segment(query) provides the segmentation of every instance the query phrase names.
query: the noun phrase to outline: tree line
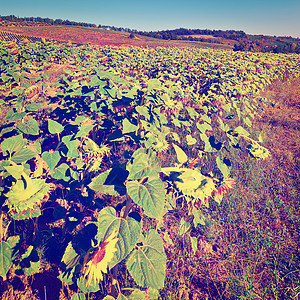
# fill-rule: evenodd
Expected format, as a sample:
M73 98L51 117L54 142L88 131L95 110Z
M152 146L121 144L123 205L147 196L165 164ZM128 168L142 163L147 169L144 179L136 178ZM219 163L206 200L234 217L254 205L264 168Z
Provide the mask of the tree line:
M149 31L151 32L144 31L140 31L138 32L139 34L155 38L163 39L168 40L176 40L189 39L189 37L185 37L183 36L200 35L210 35L214 37L219 37L227 39L238 40L247 36L245 32L241 31L231 30L220 30L198 29L192 29L181 28L172 30L154 31ZM197 40L197 38L193 38L193 40Z

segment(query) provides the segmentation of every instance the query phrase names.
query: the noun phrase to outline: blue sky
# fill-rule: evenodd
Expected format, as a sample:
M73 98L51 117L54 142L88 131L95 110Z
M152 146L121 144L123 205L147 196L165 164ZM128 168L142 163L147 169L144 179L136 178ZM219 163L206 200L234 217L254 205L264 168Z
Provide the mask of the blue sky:
M188 0L182 1L172 0L155 0L147 1L127 0L129 1L121 0L80 0L52 0L48 1L40 0L16 0L10 1L4 0L0 7L0 15L33 16L47 17L55 19L66 19L104 25L113 25L119 27L125 27L133 29L150 31L180 28L218 29L227 30L231 29L238 30L242 30L250 34L258 34L300 37L300 0L230 0L226 1L218 0Z

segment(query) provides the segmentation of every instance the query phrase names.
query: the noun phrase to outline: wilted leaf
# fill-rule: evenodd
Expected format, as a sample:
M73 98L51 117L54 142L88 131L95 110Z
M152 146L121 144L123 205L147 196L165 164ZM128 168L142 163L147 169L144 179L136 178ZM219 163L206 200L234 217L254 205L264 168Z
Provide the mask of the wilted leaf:
M185 221L184 218L181 218L179 229L179 234L183 236L183 235L187 233L187 232L191 227L190 223Z
M198 224L205 226L206 225L205 221L205 217L201 211L200 209L193 208L192 213L194 217L193 222L195 228L196 228Z

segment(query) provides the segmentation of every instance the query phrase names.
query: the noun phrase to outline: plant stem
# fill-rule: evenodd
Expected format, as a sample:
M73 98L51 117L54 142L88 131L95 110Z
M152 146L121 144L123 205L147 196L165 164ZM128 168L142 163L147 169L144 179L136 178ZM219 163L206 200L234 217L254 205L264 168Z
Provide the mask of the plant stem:
M123 218L126 219L128 215L131 208L131 206L132 200L128 194L126 194L126 205L124 213Z

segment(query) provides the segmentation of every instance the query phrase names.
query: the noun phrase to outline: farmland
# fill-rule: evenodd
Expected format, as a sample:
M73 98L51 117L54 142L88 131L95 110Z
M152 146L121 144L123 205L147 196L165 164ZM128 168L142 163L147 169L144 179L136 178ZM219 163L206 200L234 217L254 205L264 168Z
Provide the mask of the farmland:
M189 46L200 47L221 48L228 49L233 47L233 44L229 45L221 45L202 42L177 41L165 40L161 40L137 34L134 38L130 38L130 33L107 30L102 29L71 26L53 26L31 27L26 26L20 27L7 26L2 28L0 31L0 38L4 39L9 34L14 35L27 36L33 38L44 38L47 40L71 42L78 44L85 44L89 43L100 46L110 45L113 46L131 46L154 47L160 46L169 47L175 46L184 47Z
M68 27L5 28L12 34L24 35L19 42L0 40L0 103L1 107L0 148L1 161L0 168L1 207L0 228L0 286L3 299L221 299L295 299L299 291L299 188L299 127L300 55L241 52L218 49L193 47L187 42L158 41L147 37L129 38L129 34L109 33L99 30ZM41 37L33 44L28 37Z

